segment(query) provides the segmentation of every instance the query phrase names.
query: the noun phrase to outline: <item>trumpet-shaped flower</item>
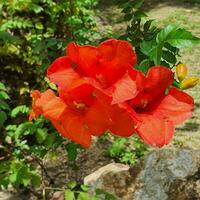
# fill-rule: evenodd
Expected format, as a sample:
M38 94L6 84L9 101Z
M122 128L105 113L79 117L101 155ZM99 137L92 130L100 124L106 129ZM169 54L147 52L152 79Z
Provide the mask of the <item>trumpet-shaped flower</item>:
M173 83L173 74L170 69L164 67L157 66L150 68L146 76L140 72L132 71L131 74L132 78L137 82L139 92L136 97L126 102L127 109L131 112L133 112L130 114L139 120L139 122L135 128L138 135L147 143L152 145L161 147L164 145L169 143L172 138L174 133L174 129L175 125L180 124L191 116L194 105L193 98L181 91L177 89L169 86Z

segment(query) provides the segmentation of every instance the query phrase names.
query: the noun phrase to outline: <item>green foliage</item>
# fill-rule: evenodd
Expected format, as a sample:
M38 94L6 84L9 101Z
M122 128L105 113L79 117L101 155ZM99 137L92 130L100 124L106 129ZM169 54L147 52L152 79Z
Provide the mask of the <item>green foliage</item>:
M96 189L94 195L91 195L89 192L90 187L86 185L79 185L81 186L77 189L76 181L75 183L74 181L67 184L67 189L66 187L64 192L65 200L116 200L116 197L115 197L111 194L105 191L100 189Z
M7 94L7 89L4 84L0 82L0 92L4 92L5 95L0 96L0 132L1 130L0 139L0 188L7 188L10 183L14 188L24 187L28 188L35 187L40 187L41 178L40 174L44 174L45 166L43 166L42 161L46 156L51 155L52 152L55 152L58 147L64 147L63 151L67 150L69 160L75 161L80 146L76 144L70 143L66 144L66 140L62 138L48 121L41 117L34 121L27 121L28 115L30 111L28 107L24 105L18 106L12 109L8 103L9 97ZM47 175L46 179L51 179Z
M200 39L192 35L190 32L178 27L174 25L169 25L162 29L158 28L153 25L153 20L145 20L146 15L143 10L142 7L144 0L130 0L126 1L122 0L119 0L119 4L124 14L124 20L129 21L128 26L125 34L120 37L120 38L128 40L132 43L138 56L138 63L136 68L146 73L149 68L154 65L161 65L172 68L178 63L179 49L189 47L200 43Z
M121 162L127 164L133 165L136 164L140 157L144 156L148 151L148 150L147 146L137 137L133 136L130 138L114 138L113 143L109 149L108 150L108 155L111 157L115 158Z
M65 148L67 152L69 162L70 161L75 161L78 153L78 150L83 149L81 146L81 145L73 143L74 142L72 142L67 144L66 143Z
M80 44L91 43L97 40L100 36L97 31L92 9L96 4L98 0L64 0L60 1L46 0L37 1L33 0L20 0L6 1L2 0L0 4L0 63L1 69L0 76L0 80L4 80L9 85L15 85L15 88L11 88L10 93L13 94L20 93L17 98L21 99L20 95L27 96L32 88L39 87L46 87L46 84L43 79L44 73L46 69L53 60L64 53L66 45L69 41L73 40ZM8 73L13 79L8 78ZM20 103L20 105L24 103L26 99ZM4 95L2 91L0 96Z
M11 110L10 109L10 108L6 101L10 98L9 97L7 93L7 90L5 86L1 81L0 84L0 131L7 119L7 111Z

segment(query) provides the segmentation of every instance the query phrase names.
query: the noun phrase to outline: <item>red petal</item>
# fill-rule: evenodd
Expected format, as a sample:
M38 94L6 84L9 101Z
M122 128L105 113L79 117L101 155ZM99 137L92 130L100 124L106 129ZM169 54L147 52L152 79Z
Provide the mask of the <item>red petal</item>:
M93 135L100 135L104 133L105 131L109 129L113 134L125 137L132 135L134 131L134 123L132 119L124 108L120 107L117 105L111 105L111 99L105 95L97 92L97 99L91 106L86 114L85 119L86 123L88 126Z
M73 80L78 79L79 77L79 76L72 68L72 62L68 57L67 59L66 55L55 60L48 69L47 71L47 75L51 82L55 83L56 84L60 87L65 88L69 86Z
M94 88L84 80L82 79L77 79L75 80L74 80L68 89L60 89L59 92L59 96L67 103L72 103L74 101L82 103L86 103L84 104L89 105L93 102L94 98L93 93Z
M133 50L132 46L128 42L120 40L111 39L104 42L99 45L98 50L100 52L101 58L100 60L101 64L101 70L100 75L102 76L105 83L104 86L108 87L114 83L124 75L128 69L131 69L136 63L136 55Z
M70 43L69 43L66 50L67 52L67 56L70 57L70 58L75 66L75 70L81 74L86 76L90 76L94 78L96 77L97 70L99 70L97 66L98 66L98 53L97 48L89 45L81 46L77 45L73 42L72 42Z
M167 96L165 96L165 97L157 108L155 112L160 113L165 116L169 120L174 122L174 124L179 124L183 122L187 119L191 117L194 106L194 101L192 97L185 93L175 88L171 88Z
M82 145L83 147L87 148L90 146L91 142L91 135L88 130L87 126L83 123L82 117L78 114L72 111L68 110L66 110L61 117L60 121L53 121L54 126L55 126L58 131L62 136L71 140L77 143Z
M129 67L129 66L133 67L136 63L137 58L130 43L126 41L113 39L111 39L105 41L99 45L98 49L100 52L102 56L102 62L106 62L111 61L119 65Z
M136 129L136 130L138 134L144 142L153 146L156 146L161 147L169 143L171 140L173 136L174 132L174 127L172 122L165 119L159 116L146 114L138 114L139 119L140 117L141 123Z
M147 77L146 87L145 85L146 90L155 90L163 92L167 88L173 83L173 73L169 68L161 66L154 66L149 69L146 77Z
M132 80L128 74L125 74L122 78L117 81L112 87L112 104L121 103L125 101L129 100L135 97L137 94L138 93L136 85L136 81Z
M66 107L65 103L58 97L57 98L53 92L54 91L48 90L43 93L42 93L40 98L36 100L35 105L37 108L41 110L41 113L44 117L48 119L57 120L59 119L61 115L64 111Z
M111 39L104 42L99 45L99 47L95 47L87 45L83 46L76 45L75 43L70 43L67 47L67 56L71 58L73 62L77 65L76 71L84 76L91 77L99 81L102 87L108 87L115 82L125 74L128 69L132 68L136 61L136 56L131 46L128 42L124 41Z

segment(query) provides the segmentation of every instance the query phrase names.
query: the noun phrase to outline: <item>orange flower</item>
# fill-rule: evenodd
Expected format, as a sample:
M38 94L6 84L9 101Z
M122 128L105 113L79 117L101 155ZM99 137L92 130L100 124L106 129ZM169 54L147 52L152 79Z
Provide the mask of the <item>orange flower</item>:
M127 109L131 115L139 121L137 124L136 131L139 136L148 144L155 146L161 147L169 143L172 138L174 133L174 129L175 125L180 124L191 116L193 110L194 104L193 98L181 91L175 88L169 88L173 81L173 74L171 70L165 67L157 66L150 68L146 76L139 72L132 72L131 76L137 83L139 92L136 97L126 102L127 106Z
M134 131L134 126L133 121L124 108L122 108L117 105L111 105L111 99L107 96L81 80L75 82L68 91L60 90L60 97L57 97L50 89L43 93L39 93L39 91L35 91L32 93L33 101L33 110L30 119L34 116L35 118L40 114L51 121L60 134L65 137L75 142L80 144L86 148L90 146L91 140L91 135L99 136L109 129L114 134L126 137L131 135ZM36 99L34 94L39 94Z

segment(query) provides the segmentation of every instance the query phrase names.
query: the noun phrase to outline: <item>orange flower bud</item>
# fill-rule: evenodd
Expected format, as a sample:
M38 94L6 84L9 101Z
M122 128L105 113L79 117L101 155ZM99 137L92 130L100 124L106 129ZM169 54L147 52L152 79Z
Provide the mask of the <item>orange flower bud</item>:
M176 67L176 71L177 77L180 82L184 80L187 74L188 69L187 68L185 64L178 64Z
M188 78L183 80L180 85L180 88L184 90L187 89L191 88L197 85L199 81L199 78L195 77L190 77Z

